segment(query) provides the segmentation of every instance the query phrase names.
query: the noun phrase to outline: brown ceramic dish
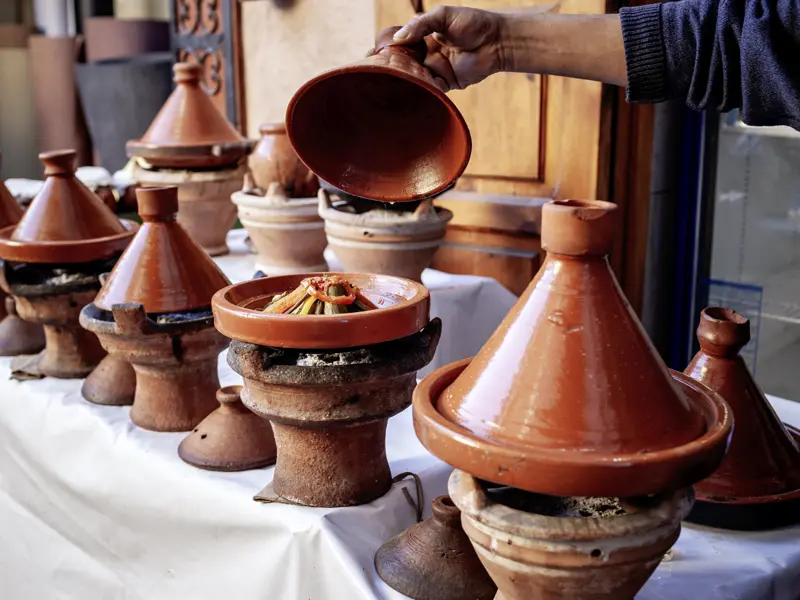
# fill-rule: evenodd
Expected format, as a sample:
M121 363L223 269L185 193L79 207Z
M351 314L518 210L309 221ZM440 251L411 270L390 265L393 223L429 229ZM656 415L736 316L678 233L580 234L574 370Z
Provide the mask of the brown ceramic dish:
M249 165L255 185L266 192L272 183L278 183L288 198L307 198L316 196L319 186L319 180L301 161L292 147L288 137L284 123L269 123L259 126L260 139L248 160Z
M430 293L421 284L405 279L387 276L363 274L330 273L344 278L358 287L365 296L380 308L371 311L336 315L301 315L266 314L261 311L273 296L296 288L302 280L323 273L310 273L261 278L236 284L221 290L214 295L212 305L216 327L224 335L232 339L270 347L305 349L330 349L363 346L398 339L415 334L429 323Z
M114 304L130 303L141 304L147 313L171 313L209 307L213 294L231 283L217 266L176 220L178 209L178 189L174 187L159 188L140 188L136 192L140 216L143 224L93 302L99 309L110 310Z
M251 151L256 142L244 139L218 110L201 87L202 67L196 64L178 63L173 66L176 87L141 139L129 141L126 145L127 155L144 158L151 166L163 168L204 168L234 165Z
M750 340L750 322L745 317L730 309L711 307L702 311L697 333L701 348L684 373L719 393L730 404L736 423L728 453L722 464L711 476L695 485L697 503L687 520L730 529L764 529L783 526L800 522L800 431L782 423L749 371L740 353Z
M395 45L391 37L400 28L394 27L383 30L377 37L375 54L351 65L323 73L303 85L290 101L286 116L287 131L293 147L304 163L323 180L347 193L367 199L388 202L406 202L435 196L450 188L466 169L471 153L471 139L466 123L454 103L436 86L432 74L422 65L427 50L424 43L409 46Z

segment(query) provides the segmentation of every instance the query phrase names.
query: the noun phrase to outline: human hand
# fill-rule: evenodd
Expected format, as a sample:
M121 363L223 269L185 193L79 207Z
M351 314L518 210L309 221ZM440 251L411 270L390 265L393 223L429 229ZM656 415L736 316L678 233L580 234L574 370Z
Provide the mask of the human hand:
M504 26L504 15L478 9L440 6L424 14L417 16L396 33L393 42L400 44L412 44L424 39L428 50L424 64L434 75L437 85L445 91L465 88L481 81L491 75L504 69L505 58L501 42Z

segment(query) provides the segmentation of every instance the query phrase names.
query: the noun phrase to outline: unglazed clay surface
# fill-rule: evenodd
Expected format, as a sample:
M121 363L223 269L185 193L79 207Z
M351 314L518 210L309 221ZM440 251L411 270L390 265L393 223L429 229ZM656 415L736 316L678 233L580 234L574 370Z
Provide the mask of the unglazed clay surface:
M315 196L319 187L319 180L301 161L292 147L288 137L284 123L271 123L260 126L259 131L261 137L248 160L249 166L256 186L266 191L274 183L278 183L288 198L307 198Z

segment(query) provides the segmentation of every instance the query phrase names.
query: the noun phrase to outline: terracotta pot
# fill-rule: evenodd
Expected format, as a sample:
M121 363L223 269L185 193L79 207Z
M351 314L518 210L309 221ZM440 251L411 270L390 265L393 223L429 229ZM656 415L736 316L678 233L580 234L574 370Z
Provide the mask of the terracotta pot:
M218 354L226 347L227 340L214 329L210 312L193 312L171 315L167 318L148 317L142 306L137 304L115 305L110 313L90 304L80 314L80 325L97 336L110 355L116 356L132 365L136 374L136 387L134 401L130 414L132 422L142 428L157 431L188 431L194 428L218 406L215 393L219 386L217 367Z
M7 315L0 322L0 356L13 356L31 354L37 354L45 348L45 340L44 331L40 324L26 322L18 316L14 299L3 291L0 291L0 298L4 303Z
M329 268L324 257L324 251L327 246L324 224L318 213L318 203L316 198L289 199L276 189L278 183L274 183L269 194L263 197L242 191L234 193L231 199L238 207L239 220L247 230L250 240L258 253L255 268L269 275L281 275L295 273L325 271Z
M414 417L417 434L429 451L450 464L483 479L539 493L570 496L647 495L691 485L716 470L724 455L732 427L730 410L719 395L680 374L670 374L620 290L606 258L618 231L616 206L605 202L553 201L543 206L541 238L547 257L531 284L474 360L450 365L428 376L415 393Z
M240 189L246 169L244 165L230 169L210 171L199 171L155 169L143 168L138 162L134 170L134 179L144 187L153 187L177 186L179 203L178 221L211 257L229 253L226 241L227 234L236 222L236 207L231 201L231 195Z
M466 168L471 152L471 138L464 119L454 104L437 86L431 73L422 65L427 51L424 43L407 46L396 45L391 41L396 28L387 28L378 34L374 55L348 66L326 72L304 84L290 101L286 115L286 128L293 147L303 162L322 179L345 192L364 198L388 202L400 202L432 197L450 188Z
M200 423L181 443L178 448L178 453L181 459L198 468L216 471L241 471L265 467L275 463L276 455L276 445L269 422L247 409L241 402L241 386L230 386L218 390L216 396L220 406Z
M730 529L763 529L783 526L800 522L800 431L782 423L752 376L739 353L750 340L750 324L748 319L731 309L713 307L703 310L697 332L701 349L685 370L686 374L719 393L731 407L736 424L727 456L719 468L706 479L696 484L697 503L688 520Z
M291 145L283 123L272 123L259 126L260 139L248 160L250 169L256 186L267 191L272 183L278 183L288 198L307 198L315 196L319 187L319 179L300 160Z
M483 567L461 525L461 513L448 496L438 496L432 503L432 516L386 542L378 551L375 557L375 566L379 575L390 587L415 600L493 600L497 588Z
M691 510L692 490L688 488L642 500L619 501L624 513L603 518L552 516L508 506L499 502L472 476L457 470L450 476L449 494L462 512L462 524L477 553L499 590L497 598L504 600L632 600L678 538L682 519Z
M340 276L358 287L361 292L380 309L371 311L336 315L287 315L261 312L270 299L277 294L294 289L306 278L315 275L310 273L261 278L233 285L217 292L212 300L216 328L229 338L258 345L282 348L317 349L339 349L372 345L413 335L429 323L430 295L426 288L418 283L401 278L377 275L342 273L329 273L333 276Z
M201 86L203 67L197 64L177 63L173 68L176 87L140 140L131 140L125 145L128 157L141 157L154 167L176 169L222 167L232 168L253 149L254 142L244 139L233 127L214 105Z
M333 202L327 191L319 190L319 213L325 222L325 232L330 246L347 271L374 273L398 276L420 281L423 270L429 266L445 234L446 227L453 215L447 208L433 207L430 200L424 202L412 213L395 212L378 208L359 214L347 212L347 204Z
M233 340L228 353L228 364L246 380L241 400L251 411L271 421L277 447L277 459L272 484L275 495L294 503L309 506L333 507L364 504L384 495L391 486L391 474L385 451L385 434L388 419L406 408L410 403L417 371L432 360L440 334L441 322L436 318L420 332L405 338L349 350L329 352L269 348Z
M114 406L125 406L133 404L135 394L136 382L135 372L130 364L116 356L107 355L88 376L84 382L81 391L83 398L95 404Z

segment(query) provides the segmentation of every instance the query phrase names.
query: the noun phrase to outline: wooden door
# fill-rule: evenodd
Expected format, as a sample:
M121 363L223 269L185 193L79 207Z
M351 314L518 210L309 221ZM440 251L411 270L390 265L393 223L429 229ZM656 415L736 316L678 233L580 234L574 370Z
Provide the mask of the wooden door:
M462 112L471 130L474 146L470 164L454 190L441 197L437 203L454 211L454 217L443 245L435 258L434 267L451 272L493 276L515 293L521 293L539 266L540 254L538 222L542 204L552 198L594 199L608 183L609 152L603 150L603 132L607 125L607 101L614 98L604 93L602 84L579 80L514 73L500 73L467 90L450 92L450 96ZM422 10L429 10L440 4L459 5L491 10L525 7L549 12L597 14L606 12L606 0L429 0L422 0ZM376 0L376 30L405 23L413 17L416 2L400 0Z

